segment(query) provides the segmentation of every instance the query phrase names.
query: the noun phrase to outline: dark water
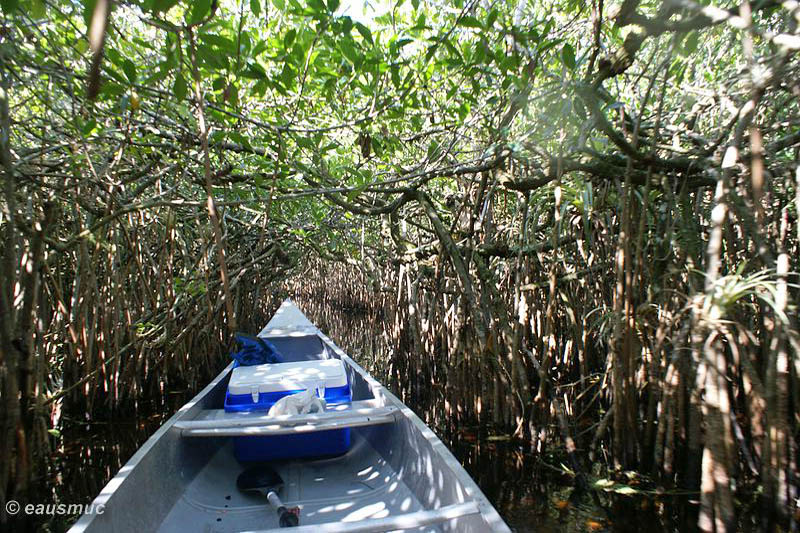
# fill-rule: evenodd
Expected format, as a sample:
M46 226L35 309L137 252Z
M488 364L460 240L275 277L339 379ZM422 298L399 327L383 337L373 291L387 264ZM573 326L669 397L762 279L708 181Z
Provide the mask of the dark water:
M428 399L421 401L409 392L409 384L399 377L388 375L386 361L391 355L378 319L355 311L320 308L300 302L301 306L315 323L364 367L385 384L433 428L464 466L515 532L593 531L640 531L646 525L652 533L660 531L682 531L678 512L686 505L676 505L675 497L622 496L593 491L578 498L574 497L570 475L564 472L558 450L532 455L524 442L511 440L505 435L469 428L448 429L442 424L443 410L437 402ZM67 421L53 457L48 486L52 502L89 503L146 439L173 413L194 395L194 390L168 391L150 405L140 405L138 411L149 415L134 414L109 421ZM59 517L37 524L38 528L49 531L64 531L76 517Z

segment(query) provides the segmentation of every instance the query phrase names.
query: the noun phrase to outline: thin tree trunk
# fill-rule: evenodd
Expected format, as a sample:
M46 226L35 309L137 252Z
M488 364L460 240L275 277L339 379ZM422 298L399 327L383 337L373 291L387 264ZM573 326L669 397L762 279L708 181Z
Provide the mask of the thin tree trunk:
M197 116L203 157L207 212L212 225L217 257L220 264L220 276L222 283L229 331L237 331L237 322L231 294L224 241L220 222L213 195L213 187L208 138L208 128L206 123L204 110L205 106L201 80L197 63L194 33L192 29L188 29L194 84L194 90L197 109Z
M703 531L721 533L734 531L735 519L731 487L731 457L733 441L730 423L730 405L727 389L727 364L719 334L713 328L696 357L704 362L708 371L703 415L706 420L706 439L702 462L701 505L698 526ZM705 330L722 318L722 311L712 299L721 266L721 257L724 225L727 217L727 201L726 172L719 176L715 196L715 206L712 211L711 220L712 227L707 252L706 284L705 289L706 298L699 327Z
M787 212L783 212L781 228L780 251L777 262L777 284L775 298L773 338L769 348L765 388L766 392L766 427L762 477L764 485L764 500L766 507L766 513L770 521L774 521L777 515L790 513L787 471L789 430L788 426L789 372L789 357L786 339L784 314L788 301L787 275L789 270L789 258L783 246L788 230Z
M2 250L0 250L0 284L0 365L4 366L4 372L0 380L3 395L0 419L0 477L0 504L3 510L0 516L0 523L6 522L5 504L11 495L6 492L8 487L15 454L24 453L16 447L17 431L20 421L19 387L18 376L19 366L25 355L22 351L21 339L14 338L17 331L15 306L14 302L16 281L18 277L17 267L19 255L16 222L17 213L16 184L10 146L11 122L9 107L9 93L7 51L10 45L4 42L4 49L0 51L0 141L0 162L2 166L4 196L3 216L5 220L5 233L2 237Z

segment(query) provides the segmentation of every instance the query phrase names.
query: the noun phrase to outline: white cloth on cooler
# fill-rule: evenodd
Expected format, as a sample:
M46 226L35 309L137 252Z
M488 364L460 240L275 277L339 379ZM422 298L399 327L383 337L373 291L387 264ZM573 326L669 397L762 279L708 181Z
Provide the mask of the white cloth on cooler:
M274 404L268 412L269 416L309 414L309 413L324 412L326 407L326 401L316 395L317 388L325 389L319 386L309 388L304 391L283 397Z

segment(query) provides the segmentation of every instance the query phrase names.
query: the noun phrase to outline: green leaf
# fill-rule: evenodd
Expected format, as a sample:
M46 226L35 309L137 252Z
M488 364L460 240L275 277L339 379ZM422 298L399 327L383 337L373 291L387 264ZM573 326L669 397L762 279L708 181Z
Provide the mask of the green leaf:
M173 88L173 92L175 96L178 100L182 100L186 97L188 89L187 83L184 77L180 74L178 74L174 83Z
M359 185L349 192L348 191L347 198L348 202L351 202L363 192L370 184L368 183L364 183Z
M432 160L439 156L440 150L440 146L438 142L434 140L429 145L427 151L427 156L428 160Z
M251 148L252 146L249 140L243 135L239 132L235 131L231 131L228 136L232 141L244 147Z
M168 11L178 3L178 0L153 0L153 3L151 11L156 14L161 13L165 13Z
M301 67L305 62L305 50L300 42L296 42L290 53L288 55L286 59L294 65Z
M322 0L306 0L308 6L314 14L321 14L326 13L327 7Z
M459 64L463 64L463 59L461 54L459 50L451 43L449 39L444 39L442 42L454 58L451 58Z
M30 7L30 15L33 20L44 18L46 15L46 8L43 0L32 0Z
M120 55L120 53L112 47L106 46L104 51L105 55L115 66L121 67L124 61L124 57Z
M259 40L255 46L252 51L252 57L257 57L263 53L267 48L268 45L266 41L262 40Z
M231 39L220 35L207 33L200 33L199 36L203 43L210 45L215 48L217 48L224 52L235 55L237 51L236 43Z
M458 24L462 26L472 28L483 29L483 26L479 20L475 16L466 15L460 19Z
M371 143L372 149L376 156L381 157L383 154L383 148L379 140L374 136L372 137L371 138Z
M420 31L426 29L426 16L424 12L420 12L413 27L409 30L414 31Z
M573 47L567 43L562 49L561 55L563 63L571 70L574 70L576 66L575 52Z
M239 107L239 88L235 86L232 82L228 87L228 102L235 108Z
M137 75L135 64L131 60L126 58L123 62L122 67L124 72L131 84L136 83Z
M360 62L361 58L360 54L356 50L354 46L354 42L350 39L343 39L340 43L340 47L345 57L349 60L355 65Z
M259 16L261 12L261 6L259 0L250 0L250 8L255 17Z
M232 54L222 53L214 47L204 44L200 44L197 48L197 55L198 57L204 65L211 66L217 68L226 68L228 64L229 58Z
M106 70L107 75L112 78L121 84L128 85L128 80L124 77L118 72L114 69L109 67Z
M327 0L328 10L332 13L334 13L338 8L340 4L340 0Z
M320 148L320 152L323 153L333 150L339 147L339 143L333 142L332 142Z
M699 33L696 31L691 31L687 36L683 48L681 55L687 56L694 52L697 48L699 40Z
M204 19L209 12L212 4L212 0L196 0L193 2L193 6L189 20L189 24L194 24L199 22Z
M309 149L314 149L315 147L313 140L308 138L308 137L301 136L296 139L298 145L304 148Z
M486 26L488 29L492 28L494 24L498 17L498 10L494 7L490 12L487 19Z
M2 7L2 11L7 15L13 13L17 8L19 4L19 0L0 0L0 6Z
M264 69L260 64L254 62L248 64L242 76L254 79L266 79L267 77L266 71Z
M252 87L251 93L259 97L263 97L266 91L267 87L267 80L260 80Z
M92 18L96 4L96 0L84 0L83 5L83 16L87 29L90 27ZM13 4L14 10L18 4L18 0L0 0L1 3L2 1L3 11L9 13L6 9L6 4Z
M341 26L341 33L348 36L351 32L353 27L353 21L349 16L345 16L340 19L342 23Z
M427 63L432 59L436 52L438 47L438 43L434 43L436 44L431 45L428 49L425 56L425 63Z
M280 79L283 85L286 89L290 89L294 86L294 82L297 72L287 63L285 63L280 75Z
M366 26L359 22L356 22L355 25L356 29L361 35L365 41L372 45L374 44L373 38L370 30Z
M97 126L97 120L91 119L85 123L81 128L81 132L84 137L88 137L94 130Z
M100 96L104 99L112 99L125 93L127 90L126 88L116 83L109 81L105 81L107 82L103 83L100 92Z
M460 118L463 121L469 113L470 109L470 105L466 102L462 102L457 111Z
M286 49L290 48L294 41L296 37L297 33L296 29L292 28L285 34L283 42L284 42L284 46Z

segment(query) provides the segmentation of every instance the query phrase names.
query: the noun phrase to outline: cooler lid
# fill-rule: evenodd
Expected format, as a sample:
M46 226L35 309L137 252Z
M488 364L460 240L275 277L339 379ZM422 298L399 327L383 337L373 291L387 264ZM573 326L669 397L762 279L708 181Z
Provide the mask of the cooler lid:
M347 377L343 361L336 359L321 360L292 362L246 366L240 366L233 369L228 388L229 394L236 395L290 391L310 388L319 385L328 388L347 386Z

